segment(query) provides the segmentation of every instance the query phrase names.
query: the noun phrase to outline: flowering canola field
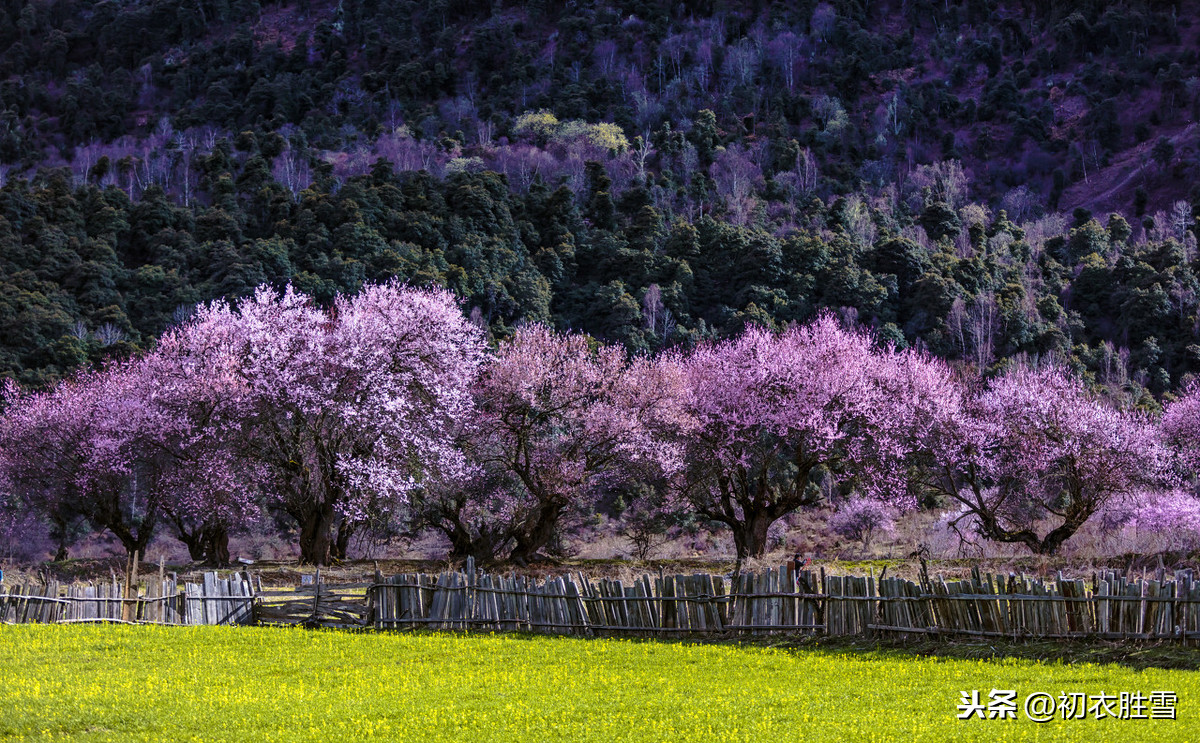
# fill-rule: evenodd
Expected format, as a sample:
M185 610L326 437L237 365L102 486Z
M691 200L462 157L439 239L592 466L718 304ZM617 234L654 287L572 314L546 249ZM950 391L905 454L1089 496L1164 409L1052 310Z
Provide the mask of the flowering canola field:
M369 739L405 741L705 741L1188 740L1200 740L1200 673L1109 666L924 659L880 652L844 654L815 650L789 651L716 645L489 635L356 633L228 627L47 626L0 626L0 740L328 741ZM993 688L1016 690L1018 702L1035 691L1102 693L1172 691L1177 695L1176 719L1091 719L1032 723L1018 704L1017 720L957 719L962 691L978 690L985 704Z

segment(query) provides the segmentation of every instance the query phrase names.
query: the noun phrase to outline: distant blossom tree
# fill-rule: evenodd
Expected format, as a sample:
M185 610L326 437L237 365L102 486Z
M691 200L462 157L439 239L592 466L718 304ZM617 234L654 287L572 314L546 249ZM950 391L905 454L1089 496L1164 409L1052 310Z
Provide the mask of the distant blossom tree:
M1127 501L1111 504L1100 514L1102 531L1121 540L1123 551L1160 551L1166 549L1193 550L1200 546L1200 498L1189 492L1176 488L1162 491L1146 491Z
M874 538L880 535L890 534L895 531L895 509L881 501L862 498L857 498L844 503L831 518L829 524L831 530L837 535L860 543L864 551L869 549Z
M1179 398L1166 407L1162 422L1162 429L1165 439L1179 456L1178 460L1183 470L1182 475L1194 484L1197 482L1197 475L1200 471L1200 384L1191 384Z

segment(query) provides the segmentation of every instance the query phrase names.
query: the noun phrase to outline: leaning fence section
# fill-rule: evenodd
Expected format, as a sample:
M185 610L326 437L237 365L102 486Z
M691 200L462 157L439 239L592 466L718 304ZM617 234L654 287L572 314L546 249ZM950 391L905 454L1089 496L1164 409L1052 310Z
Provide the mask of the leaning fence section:
M141 624L193 625L246 624L253 621L255 595L248 574L233 574L223 579L212 572L203 574L200 583L181 582L174 578L162 578L136 582L113 579L107 582L63 586L53 581L40 585L0 586L0 622L11 624L26 623L72 623L109 622Z
M603 634L652 637L683 633L724 632L728 614L725 578L709 575L645 576L629 581L589 578L583 575L554 577L541 581L518 575L494 575L476 572L471 563L465 572L445 572L437 575L407 574L385 578L377 574L375 582L365 587L367 599L363 625L384 629L428 628L534 632L588 636ZM306 622L320 624L320 617L312 616Z
M1110 571L1095 574L1090 581L1064 577L1060 572L1053 582L1022 575L997 576L973 570L970 579L951 581L923 578L920 584L898 579L880 580L877 620L867 628L883 634L932 634L1006 638L1088 638L1148 640L1169 639L1192 641L1200 638L1200 588L1190 570L1177 571L1169 580L1161 569L1154 578L1135 578Z

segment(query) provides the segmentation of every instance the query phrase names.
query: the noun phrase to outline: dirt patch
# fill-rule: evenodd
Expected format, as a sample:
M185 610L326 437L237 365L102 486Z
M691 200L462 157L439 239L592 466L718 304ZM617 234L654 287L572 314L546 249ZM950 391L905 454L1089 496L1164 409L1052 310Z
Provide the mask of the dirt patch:
M1191 179L1175 178L1172 167L1162 168L1150 155L1156 141L1157 137L1119 153L1107 167L1091 173L1086 181L1080 180L1066 189L1061 202L1062 210L1068 212L1080 205L1098 214L1116 211L1131 213L1135 190L1139 187L1147 189L1149 209L1165 208L1175 200L1186 198ZM1172 144L1176 152L1175 161L1179 160L1181 154L1195 150L1200 142L1200 125L1190 123L1162 133Z

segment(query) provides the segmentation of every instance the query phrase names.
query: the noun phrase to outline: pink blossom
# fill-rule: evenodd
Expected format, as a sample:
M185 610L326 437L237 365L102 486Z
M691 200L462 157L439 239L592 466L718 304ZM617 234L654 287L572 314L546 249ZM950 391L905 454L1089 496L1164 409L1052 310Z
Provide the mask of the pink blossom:
M145 357L77 377L46 393L22 394L9 387L7 409L0 423L0 474L47 514L79 513L116 534L129 550L144 549L158 521L167 516L185 542L203 531L219 539L229 527L257 517L264 500L299 522L302 559L321 563L340 555L357 525L373 514L403 507L412 491L435 473L462 471L462 453L453 445L454 422L466 418L472 406L470 388L483 355L483 339L448 292L416 290L391 283L365 287L355 298L339 297L328 313L291 288L282 293L264 288L233 306L217 302L201 308L191 322L164 335L157 348Z
M1194 479L1197 471L1200 467L1200 384L1194 384L1187 388L1181 397L1167 406L1163 415L1162 427L1165 438L1180 456L1180 464L1185 468L1188 479Z
M373 513L402 507L413 490L433 472L460 471L464 463L453 441L453 423L470 409L469 387L484 353L480 331L466 320L453 297L446 291L410 289L395 283L365 287L356 297L339 297L329 313L318 309L308 297L289 288L282 294L263 288L233 308L219 303L203 308L194 321L164 340L163 348L184 368L199 363L219 378L206 392L213 396L213 425L237 461L248 463L278 507L300 524L302 559L321 563L343 554L351 532Z

